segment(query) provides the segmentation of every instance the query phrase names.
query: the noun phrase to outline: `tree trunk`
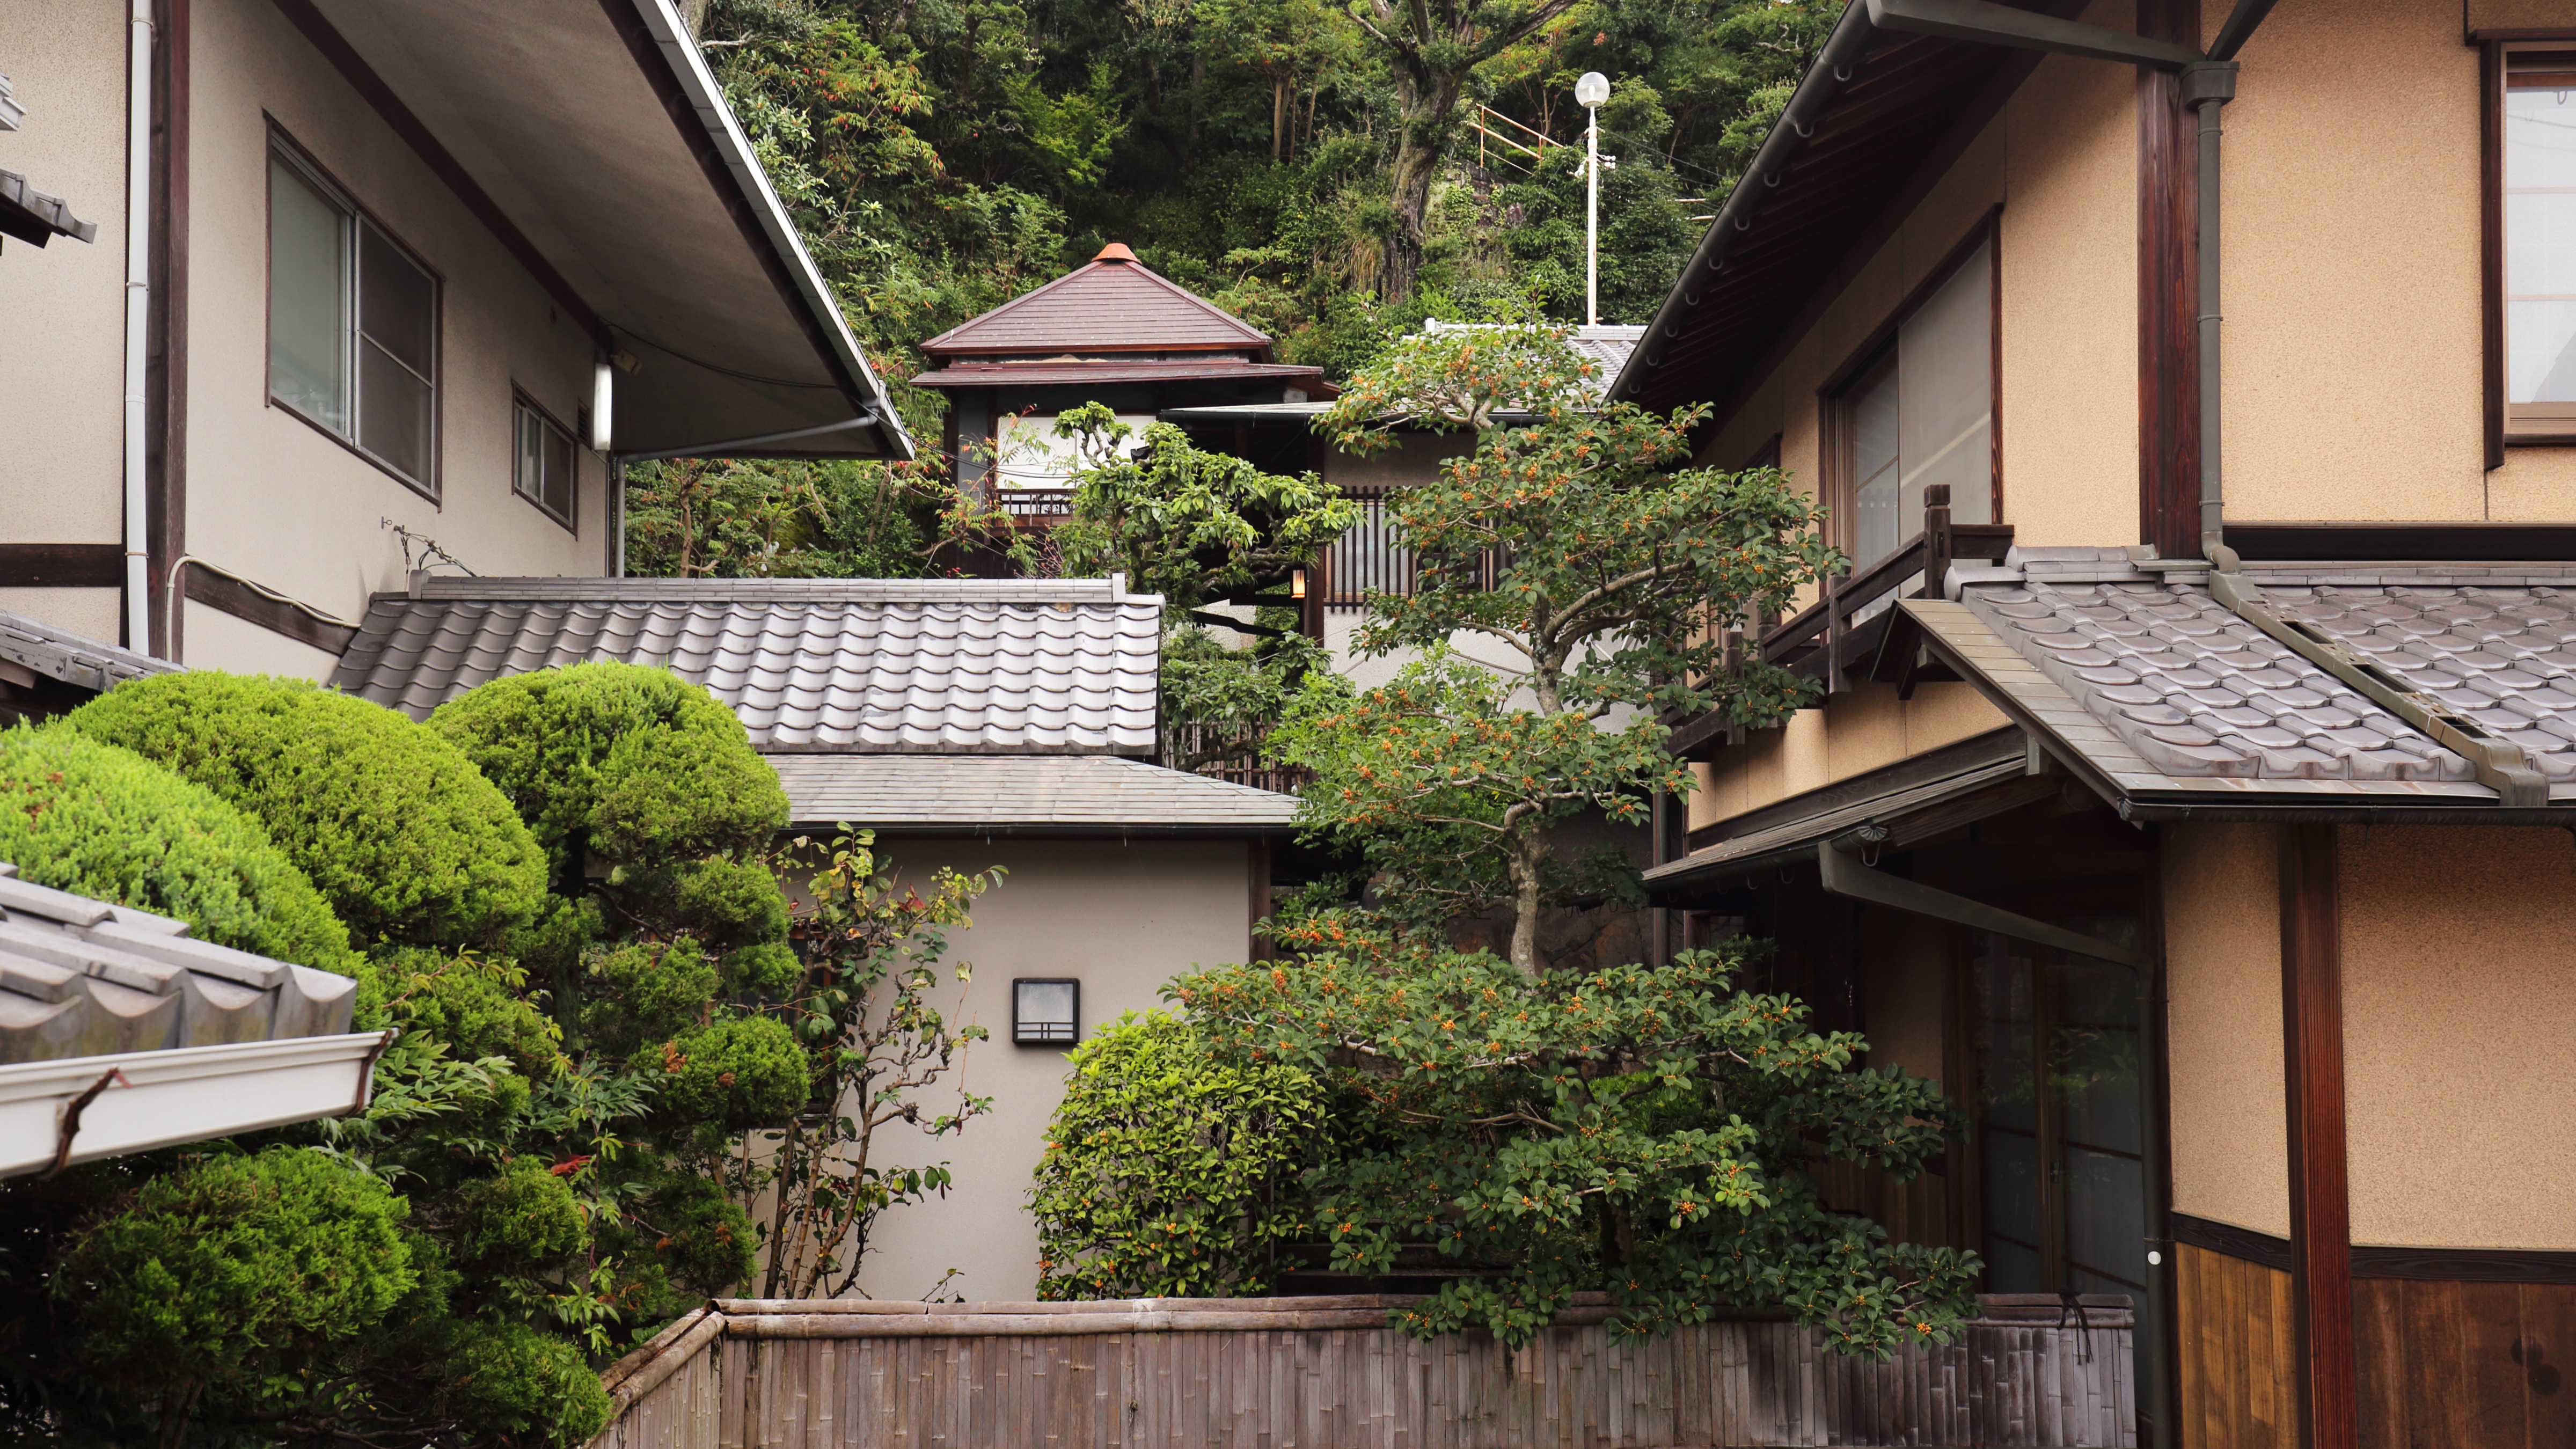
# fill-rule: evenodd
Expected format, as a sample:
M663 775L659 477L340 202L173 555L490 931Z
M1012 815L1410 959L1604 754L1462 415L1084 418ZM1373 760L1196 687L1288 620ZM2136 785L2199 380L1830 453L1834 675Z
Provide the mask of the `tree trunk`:
M1288 120L1290 89L1290 78L1286 73L1273 76L1273 96L1270 157L1275 162L1283 159Z
M1513 931L1510 948L1511 963L1527 977L1534 979L1540 974L1537 939L1541 912L1543 868L1551 849L1550 832L1543 827L1531 827L1516 844L1510 872L1515 891Z
M1399 71L1398 98L1400 132L1391 178L1394 225L1386 240L1381 295L1392 303L1411 299L1425 248L1428 200L1464 81L1464 73L1433 72L1424 76Z

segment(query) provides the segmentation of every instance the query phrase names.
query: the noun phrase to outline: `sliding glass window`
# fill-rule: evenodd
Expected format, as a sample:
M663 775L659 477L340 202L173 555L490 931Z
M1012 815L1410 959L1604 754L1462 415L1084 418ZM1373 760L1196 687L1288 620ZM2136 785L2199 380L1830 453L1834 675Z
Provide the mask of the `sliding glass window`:
M2504 245L2506 429L2508 436L2560 438L2576 434L2576 49L2511 51L2506 56L2502 160Z
M269 397L425 494L435 497L439 279L282 140L274 140L270 152Z

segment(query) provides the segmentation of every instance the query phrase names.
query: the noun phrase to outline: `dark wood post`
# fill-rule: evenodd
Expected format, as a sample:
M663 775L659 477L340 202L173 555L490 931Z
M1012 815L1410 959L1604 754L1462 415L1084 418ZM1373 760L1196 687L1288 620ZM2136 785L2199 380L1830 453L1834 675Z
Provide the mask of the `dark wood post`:
M2347 1449L2356 1442L2357 1420L2340 973L2337 826L2280 825L2280 910L2296 1391L2302 1449Z
M1924 563L1924 583L1917 597L1932 599L1944 597L1945 583L1953 556L1953 539L1951 530L1950 487L1944 483L1926 486L1923 534L1925 548Z
M2140 66L2136 80L2138 238L2140 539L2170 559L2199 556L2200 440L2199 434L2197 118L2182 106L2179 76L2172 71ZM2139 0L2136 29L2141 37L2201 48L2199 0Z
M1824 687L1827 694L1840 692L1843 688L1844 611L1841 601L1841 585L1848 580L1849 574L1826 575L1821 583L1826 609L1824 652L1825 660Z

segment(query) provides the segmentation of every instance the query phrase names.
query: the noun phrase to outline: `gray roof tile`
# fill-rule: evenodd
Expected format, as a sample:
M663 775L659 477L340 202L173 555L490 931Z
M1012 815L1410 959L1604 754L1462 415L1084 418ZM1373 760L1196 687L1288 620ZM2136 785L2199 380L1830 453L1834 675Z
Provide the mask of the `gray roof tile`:
M901 833L1188 833L1236 836L1281 833L1290 828L1298 803L1295 797L1113 756L914 755L772 752L768 756L789 796L792 824L811 830L841 824Z
M350 1025L357 983L346 978L191 938L185 922L18 880L8 863L0 863L0 1064L345 1033Z
M440 703L492 678L587 660L610 659L668 667L725 700L762 748L874 751L1145 754L1154 748L1162 600L1128 593L1115 581L450 579L422 579L411 595L376 598L333 679L337 687L423 718Z
M100 693L124 680L177 671L179 666L132 651L99 642L15 613L0 610L0 658L55 679Z

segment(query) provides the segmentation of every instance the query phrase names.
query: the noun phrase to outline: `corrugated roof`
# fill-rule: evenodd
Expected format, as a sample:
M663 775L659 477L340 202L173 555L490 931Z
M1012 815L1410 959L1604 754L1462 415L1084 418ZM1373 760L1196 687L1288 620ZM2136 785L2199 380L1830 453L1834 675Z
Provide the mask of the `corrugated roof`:
M705 687L733 708L761 748L853 751L1143 754L1155 748L1161 597L1125 594L1116 580L668 580L439 578L423 580L414 596L378 596L333 678L336 687L423 718L439 704L489 679L593 659L663 666Z
M93 640L22 615L0 610L0 658L60 681L101 692L124 680L180 670L178 665Z
M1099 833L1250 835L1290 831L1299 801L1291 796L1115 756L871 755L774 753L768 756L789 796L792 822L803 829L843 824L900 833L1084 834Z
M1114 244L1094 261L923 343L923 352L939 360L965 355L1209 350L1251 352L1268 361L1270 337L1135 261L1117 259L1126 249Z
M1901 606L1989 696L2032 721L2136 806L2226 799L2250 808L2348 806L2494 808L2495 791L2475 780L2469 762L2345 686L2211 598L2204 573L2142 574L2117 549L2018 550L2001 568L1954 570L1956 600L1904 600ZM2557 804L2576 803L2576 565L2343 565L2247 566L2246 575L2284 617L2320 627L2408 687L2429 694L2524 750Z
M186 922L122 906L115 906L17 879L15 866L0 861L0 1063L11 1064L338 1034L349 1030L357 983L348 978L193 939Z

